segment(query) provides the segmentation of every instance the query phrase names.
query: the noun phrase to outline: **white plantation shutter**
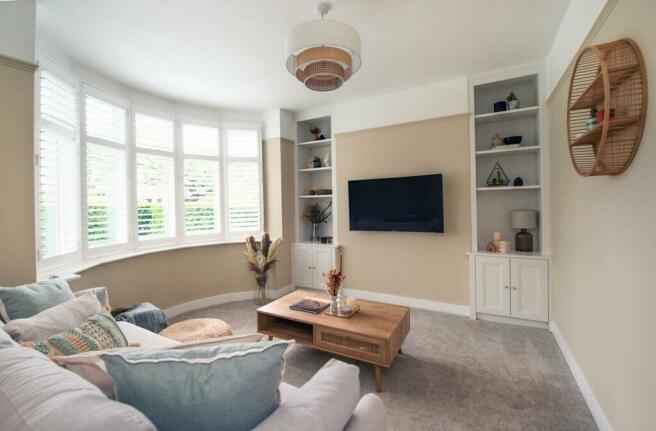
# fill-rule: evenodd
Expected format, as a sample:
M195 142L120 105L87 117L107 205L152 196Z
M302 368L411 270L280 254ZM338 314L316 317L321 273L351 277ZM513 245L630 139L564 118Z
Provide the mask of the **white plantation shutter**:
M88 247L93 248L121 244L128 242L127 195L127 167L125 151L107 146L87 143L87 188L87 223Z
M85 133L83 137L86 148L86 199L87 247L90 249L127 244L129 240L128 233L128 199L126 123L127 111L123 106L109 102L98 96L86 94L84 99L85 103Z
M175 236L174 177L173 159L170 157L139 153L137 157L137 229L139 239L154 239Z
M171 121L139 113L135 113L135 141L138 148L169 151L173 151L173 122Z
M220 164L219 129L214 127L186 124L182 125L182 133L184 160L184 199L185 233L189 235L217 234L221 232L220 177Z
M186 234L199 234L220 233L219 177L219 161L186 159L184 163L184 188L185 230Z
M38 235L40 258L47 259L77 252L79 248L80 192L78 131L77 88L46 70L40 72L40 112L38 134L38 153L39 157L37 193Z
M137 148L136 163L137 215L137 232L139 240L145 240L171 238L175 236L175 179L173 155L174 131L174 125L173 121L140 113L135 113L135 143Z
M126 140L126 113L125 109L92 96L87 95L85 99L85 129L86 136L90 137L99 138L114 143L121 144L125 144Z
M231 233L257 232L261 230L261 189L260 162L259 157L260 151L259 130L252 128L230 128L226 130L227 161L228 225Z

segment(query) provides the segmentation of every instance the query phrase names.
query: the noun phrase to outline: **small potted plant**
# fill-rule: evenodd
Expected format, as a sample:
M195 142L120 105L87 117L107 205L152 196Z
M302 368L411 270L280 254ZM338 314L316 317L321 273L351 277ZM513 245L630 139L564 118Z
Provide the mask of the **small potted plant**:
M311 223L312 227L312 231L311 238L312 242L318 242L318 228L321 223L327 223L328 216L329 218L331 214L329 210L332 205L332 200L323 210L319 204L315 204L307 207L303 215L303 217Z
M345 277L341 271L337 271L337 269L333 268L327 273L322 274L324 275L326 282L325 287L327 292L331 298L330 313L334 315L338 314L338 297L340 289Z
M519 100L518 99L514 92L511 91L508 96L507 99L508 106L508 110L518 109L520 106Z

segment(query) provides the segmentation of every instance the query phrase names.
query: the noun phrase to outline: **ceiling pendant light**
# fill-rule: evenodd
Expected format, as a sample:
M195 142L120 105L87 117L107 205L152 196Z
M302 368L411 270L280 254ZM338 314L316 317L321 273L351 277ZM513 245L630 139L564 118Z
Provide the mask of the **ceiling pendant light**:
M361 60L360 56L361 50L360 37L356 29L343 22L323 19L332 6L328 3L320 3L317 8L322 19L305 22L298 25L289 32L286 42L286 68L291 73L309 89L316 91L330 91L338 89L346 81L360 68Z

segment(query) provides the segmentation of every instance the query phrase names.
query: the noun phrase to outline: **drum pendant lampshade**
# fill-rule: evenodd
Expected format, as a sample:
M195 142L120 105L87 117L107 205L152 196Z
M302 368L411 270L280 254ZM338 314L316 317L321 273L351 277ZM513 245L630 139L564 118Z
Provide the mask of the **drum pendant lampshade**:
M330 91L338 89L360 68L361 60L361 47L359 33L351 26L342 22L324 19L324 15L330 10L330 4L322 3L317 7L322 19L304 22L291 29L286 40L286 69L309 89L316 91Z

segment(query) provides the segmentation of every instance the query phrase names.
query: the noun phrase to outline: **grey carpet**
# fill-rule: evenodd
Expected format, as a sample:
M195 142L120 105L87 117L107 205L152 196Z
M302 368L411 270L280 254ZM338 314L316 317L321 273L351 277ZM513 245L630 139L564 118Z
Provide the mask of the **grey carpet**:
M414 309L411 313L411 330L403 346L403 354L397 357L391 367L383 370L383 391L380 395L386 404L388 430L577 430L597 430L595 423L551 334L544 330L471 320L467 318L440 313ZM194 311L178 316L173 322L196 317L217 317L229 323L236 334L255 331L255 306L249 301L242 301ZM284 380L292 385L301 386L330 358L329 354L298 345L289 352ZM372 366L347 360L359 366L362 393L375 392Z

